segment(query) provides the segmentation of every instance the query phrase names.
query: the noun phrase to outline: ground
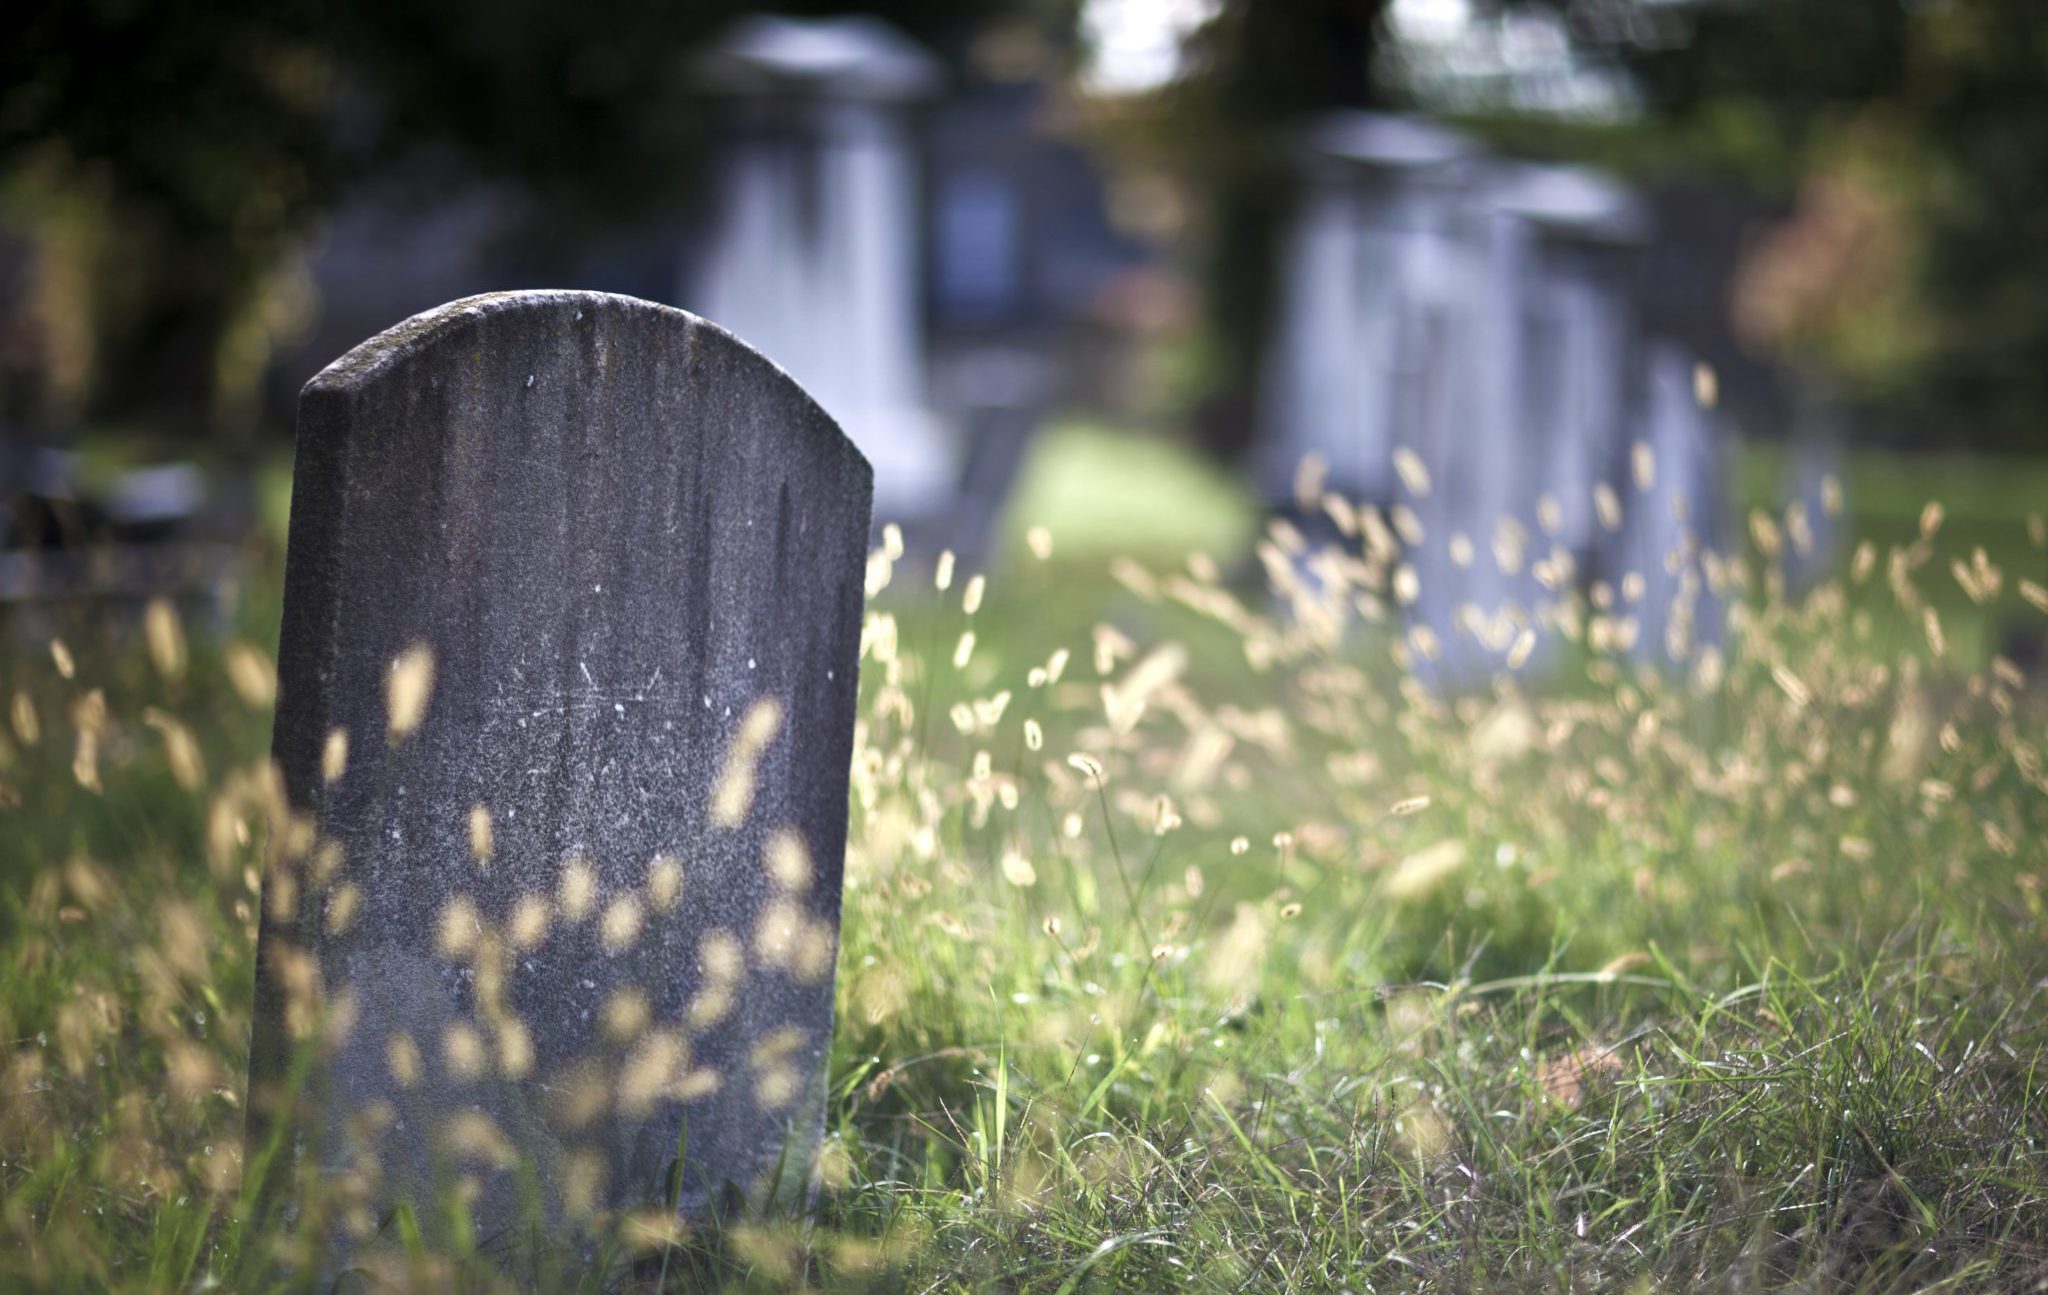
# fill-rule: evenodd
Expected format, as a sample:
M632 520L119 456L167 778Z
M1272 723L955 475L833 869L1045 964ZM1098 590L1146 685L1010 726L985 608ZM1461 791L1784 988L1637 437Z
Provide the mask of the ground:
M2048 817L2035 663L2048 615L2032 470L1972 474L1869 457L1845 464L1848 539L1826 580L1779 587L1782 514L1737 535L1740 614L1713 666L1660 674L1591 653L1562 653L1556 686L1438 695L1401 672L1386 632L1285 607L1222 558L1260 525L1241 489L1172 448L1075 426L1050 440L1029 470L985 590L963 569L938 590L934 555L908 553L870 605L826 1152L818 1215L685 1234L654 1213L600 1228L630 1286L908 1290L2031 1289L2048 1277L2048 961L2040 938ZM0 796L0 1289L291 1289L309 1231L256 1208L239 1144L281 510L272 507L239 608L220 627L157 612L121 632L8 643ZM463 1235L424 1236L394 1220L381 1273L403 1289L590 1289L589 1272L542 1248L507 1273ZM1754 455L1736 478L1748 504L1769 498L1770 457ZM1149 483L1150 494L1076 498L1073 480Z

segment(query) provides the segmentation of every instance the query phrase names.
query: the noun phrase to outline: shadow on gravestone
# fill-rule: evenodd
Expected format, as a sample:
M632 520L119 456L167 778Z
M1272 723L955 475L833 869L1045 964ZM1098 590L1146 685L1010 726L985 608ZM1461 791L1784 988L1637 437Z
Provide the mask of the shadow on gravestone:
M273 837L265 884L252 1055L249 1162L270 1185L303 1174L336 1193L333 1237L346 1252L386 1244L397 1204L444 1228L464 1203L480 1248L509 1247L518 1236L589 1237L623 1212L673 1202L689 1217L809 1197L822 1128L872 475L863 457L791 378L728 332L680 311L620 296L527 291L465 299L415 317L355 349L310 381L301 398L274 749L293 816Z

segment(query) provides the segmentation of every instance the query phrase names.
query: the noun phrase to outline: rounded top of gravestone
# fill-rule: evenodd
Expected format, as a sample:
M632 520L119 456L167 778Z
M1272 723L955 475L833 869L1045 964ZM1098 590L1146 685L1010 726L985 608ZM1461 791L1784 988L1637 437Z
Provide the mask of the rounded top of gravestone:
M718 41L691 60L695 79L705 89L736 95L821 95L874 100L911 100L936 91L942 79L941 63L923 47L886 22L865 17L801 20L760 14L734 23Z
M1308 144L1317 153L1391 169L1441 166L1479 156L1480 146L1467 135L1421 117L1360 111L1349 111L1327 115L1309 129Z
M1634 191L1605 174L1591 168L1564 165L1514 164L1505 167L1488 194L1496 210L1528 221L1555 235L1587 241L1630 244L1647 241L1651 233L1647 206Z
M531 289L486 293L458 299L412 316L355 346L318 372L304 387L307 393L342 390L358 386L450 339L452 335L491 318L564 314L580 321L586 313L613 312L659 317L686 328L706 330L788 379L789 375L772 359L722 325L678 308L621 294L575 289Z

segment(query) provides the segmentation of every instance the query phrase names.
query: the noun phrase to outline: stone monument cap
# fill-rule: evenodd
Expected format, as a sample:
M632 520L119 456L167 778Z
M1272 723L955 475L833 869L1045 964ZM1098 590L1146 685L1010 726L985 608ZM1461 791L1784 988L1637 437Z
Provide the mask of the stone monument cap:
M1523 218L1553 234L1588 241L1630 244L1646 242L1650 235L1650 219L1644 203L1631 189L1596 169L1578 165L1510 164L1491 187L1490 200L1497 210Z
M1417 116L1345 110L1319 119L1307 133L1307 142L1315 153L1389 169L1428 168L1477 158L1480 147L1469 135Z
M925 97L937 90L942 80L942 67L927 50L886 22L864 17L803 20L760 14L737 22L714 44L691 61L697 83L709 90L738 95L820 95L883 101L907 101Z

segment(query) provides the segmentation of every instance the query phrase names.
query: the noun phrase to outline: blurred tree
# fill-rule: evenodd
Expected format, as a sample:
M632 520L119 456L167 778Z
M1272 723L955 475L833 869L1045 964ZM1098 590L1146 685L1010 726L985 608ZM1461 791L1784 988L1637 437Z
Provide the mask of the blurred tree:
M282 260L351 180L401 157L434 147L481 176L519 181L558 229L627 224L687 185L689 106L682 56L742 13L765 8L798 16L855 11L881 16L954 56L987 21L1015 15L1071 25L1073 0L782 0L705 0L663 5L624 0L204 0L31 0L0 42L0 186L72 234L82 219L94 224L93 236L68 242L83 249L89 301L74 303L94 341L88 402L78 414L97 423L129 419L187 435L221 431L235 420L223 393L261 368L267 336L289 322L276 275Z
M1683 40L1636 40L1643 0L1535 0L1565 9L1579 37L1621 54L1640 75L1657 127L1674 148L1723 161L1741 160L1753 179L1797 186L1797 210L1790 226L1766 243L1737 302L1754 333L1821 370L1903 426L1982 444L2040 448L2048 407L2048 103L2048 32L2038 0L1758 0L1690 5Z
M1382 102L1372 73L1386 0L1220 0L1214 17L1192 34L1187 52L1187 75L1163 92L1172 149L1184 174L1203 200L1202 273L1215 351L1207 404L1198 421L1210 447L1226 454L1243 448L1251 436L1260 362L1275 310L1281 233L1295 198L1293 148L1301 122L1319 112Z
M186 432L206 426L216 375L216 345L287 244L332 189L335 154L327 132L335 69L331 52L301 36L303 14L292 0L170 0L164 3L57 0L13 13L0 57L0 169L15 189L39 188L43 201L23 200L51 221L90 229L69 241L72 277L88 299L65 304L93 324L85 383L102 395L91 413L120 420L148 409ZM120 382L91 382L94 374L121 373Z
M1933 162L1922 194L1928 219L1926 281L1937 327L1930 364L1932 393L1939 405L1982 412L1986 428L2008 443L2048 449L2048 215L2048 25L2033 0L1956 0L1942 5L1924 5L1908 102L1919 120L1921 153Z

